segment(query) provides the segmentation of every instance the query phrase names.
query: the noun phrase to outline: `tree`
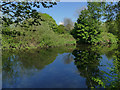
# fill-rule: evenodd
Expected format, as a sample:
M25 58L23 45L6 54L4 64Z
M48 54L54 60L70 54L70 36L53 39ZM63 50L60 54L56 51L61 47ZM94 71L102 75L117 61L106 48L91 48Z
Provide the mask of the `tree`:
M26 20L23 21L22 24L23 27L26 27L26 29L32 28L30 26L34 24L34 26L37 26L42 24L42 22L43 22L49 25L50 30L53 30L55 33L57 29L57 25L55 21L52 17L45 13L38 13L37 17L38 15L38 17L36 21L37 22L34 22L34 18L30 18Z
M116 3L108 2L110 3L106 3L105 8L105 16L104 14L105 19L103 20L106 20L105 25L106 23L106 27L109 33L112 33L113 35L117 35L118 31L117 25L115 19L116 21L116 16L119 11L118 12L117 1Z
M75 22L75 26L73 32L73 36L77 41L77 43L87 43L91 44L93 42L91 40L99 33L95 25L95 21L93 20L92 22L89 17L89 15L88 17L89 11L87 10L83 10L81 13L81 14L78 19L77 22L76 24Z
M102 17L103 13L104 15L105 4L107 3L103 2L88 2L88 5L87 6L90 13L90 15L89 13L90 17L96 20L100 21Z
M26 19L31 18L36 18L34 21L35 23L38 17L39 18L37 15L39 13L34 9L33 8L33 7L40 8L42 6L45 8L49 8L54 6L52 5L56 5L56 2L22 2L24 1L20 2L13 2L7 1L9 2L3 2L2 0L1 5L2 3L1 8L1 9L3 16L2 15L2 20L8 24L6 25L9 25L15 23L19 24L21 22ZM7 17L4 16L7 15Z
M64 34L66 32L65 27L66 26L60 25L59 25L56 32L62 34Z
M99 28L101 23L100 21L102 14L103 11L101 10L104 8L104 4L106 3L98 2L100 3L96 2L88 2L87 8L88 6L88 8L81 11L81 15L80 13L78 20L77 19L77 23L75 23L75 25L74 29L72 33L74 37L77 41L78 44L79 42L92 44L92 42L95 38L95 37L101 33L101 30Z
M119 41L120 39L120 0L116 6L115 6L117 10L116 9L117 13L116 20L118 30L117 34Z

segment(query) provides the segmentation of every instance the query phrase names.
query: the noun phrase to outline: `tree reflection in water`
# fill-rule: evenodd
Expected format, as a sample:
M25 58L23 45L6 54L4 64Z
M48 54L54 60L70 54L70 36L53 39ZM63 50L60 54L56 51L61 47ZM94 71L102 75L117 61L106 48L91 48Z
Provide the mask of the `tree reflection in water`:
M17 86L13 86L19 84L18 80L19 81L23 81L21 79L25 77L26 75L26 78L29 77L33 76L36 72L39 72L45 68L46 66L54 61L58 55L59 54L64 54L60 60L63 59L64 63L60 63L57 59L55 64L60 67L59 68L63 67L67 64L68 64L67 67L72 68L75 70L76 70L76 66L78 70L80 74L80 75L75 73L71 70L72 69L68 70L71 75L69 76L68 74L67 78L68 82L65 84L67 85L69 81L69 80L73 80L72 77L74 78L73 75L77 76L81 76L76 78L75 81L76 82L81 84L79 80L83 80L83 82L85 77L86 81L86 84L84 84L84 87L93 88L105 87L109 87L113 88L114 87L119 88L120 86L120 46L117 47L116 45L108 46L89 46L81 45L81 47L77 47L75 50L72 46L72 48L65 47L57 48L42 49L38 50L39 49L28 51L21 51L15 52L7 51L3 51L2 55L3 73L3 81L5 85L9 85L8 87L10 86L15 87ZM61 70L62 75L64 75L61 78L65 77L68 73L66 69L66 74L63 73L65 73L64 70ZM56 74L52 74L53 78L57 76ZM61 81L60 83L63 84L65 83ZM111 62L113 63L109 63L109 61ZM58 70L60 69L56 69L54 70ZM106 58L102 57L105 56ZM79 86L78 84L77 88Z
M2 73L3 79L1 80L8 82L10 83L8 84L12 84L11 85L16 83L17 79L20 79L20 77L29 76L35 75L33 74L36 72L38 72L44 68L55 60L58 54L59 53L72 52L75 46L70 46L68 47L64 47L44 49L37 49L21 51L13 51L7 50L2 52L2 71L3 69Z
M112 87L118 88L120 85L120 50L118 46L118 48L114 47L110 46L112 47L99 46L95 47L96 46L92 47L91 46L84 49L82 48L78 48L76 49L71 53L75 56L74 61L75 61L74 63L78 69L80 73L80 76L84 76L82 77L86 78L86 84L88 88L104 87L109 88L109 87L114 88ZM107 72L101 69L100 67L101 67L105 66L100 64L102 58L102 54L103 56L104 54L110 58L111 58L109 54L114 57L113 60L113 67L109 64L110 67L108 68L106 65L106 69L107 67L109 72Z
M100 54L97 53L89 50L77 50L77 49L73 51L73 54L75 57L74 61L75 59L75 64L77 67L80 73L80 75L86 78L86 85L89 87L87 88L94 87L98 84L93 80L92 81L92 77L96 77L94 78L99 77L103 78L99 75L102 75L99 73L101 73L98 67L99 66L100 66L99 62L100 60L99 59L101 58Z
M74 61L74 56L70 53L66 55L63 57L63 60L65 64L69 64Z

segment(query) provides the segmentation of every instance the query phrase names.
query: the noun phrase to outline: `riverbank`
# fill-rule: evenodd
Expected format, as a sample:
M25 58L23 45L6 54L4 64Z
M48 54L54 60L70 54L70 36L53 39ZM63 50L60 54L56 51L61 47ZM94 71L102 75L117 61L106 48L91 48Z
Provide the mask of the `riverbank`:
M41 18L37 19L40 24L39 25L35 25L31 24L33 25L29 24L31 23L35 20L32 18L27 19L29 20L24 20L21 24L16 26L13 24L10 26L6 26L6 24L3 24L2 31L2 49L17 49L17 50L21 49L25 49L40 48L45 48L61 46L71 45L75 45L76 43L76 41L70 33L70 29L69 31L67 31L64 29L59 29L59 26L58 26L53 18L47 14L38 13L40 14L38 15L42 17ZM60 31L64 31L65 32L63 32ZM62 32L61 33L60 33L58 32ZM42 18L42 21L41 19Z
M54 85L59 82L58 88L60 87L60 83L63 88L74 88L69 86L76 85L73 87L80 88L78 87L83 88L83 84L86 88L88 84L85 83L89 76L91 81L94 81L92 85L96 85L96 87L100 86L99 82L97 81L96 80L96 75L98 75L97 77L105 76L106 78L106 74L111 76L109 77L113 78L110 81L119 75L118 71L120 63L119 62L120 57L117 57L119 54L114 53L119 51L120 49L112 49L104 47L98 49L99 47L83 45L79 45L81 46L77 48L76 47L71 45L71 46L64 47L66 46L61 47L44 49L34 49L22 51L16 50L17 51L10 50L12 51L8 50L2 52L2 56L3 74L3 84L5 88L9 88L8 85L13 88L19 86L18 88L32 87L36 87L40 88L44 86L46 87L46 82L48 83L47 88L53 87L58 85ZM24 85L22 84L16 83L19 85L16 85L15 80L21 82L21 83L26 82L30 82L31 79L32 81L33 82L37 82L31 84L25 83ZM100 78L101 81L105 82L106 88L110 82L106 82L106 79L102 79ZM115 80L111 81L114 82L118 83L119 86L119 82L117 82L120 79L118 78L117 77L115 82ZM84 83L80 85L80 80L85 80L84 81ZM113 76L110 75L112 70ZM81 78L84 74L84 78L82 79ZM52 79L50 78L48 77L52 77ZM69 80L66 82L64 81ZM43 81L44 79L45 83ZM108 72L105 71L107 70ZM39 84L41 83L42 85ZM82 86L78 86L81 85L82 85ZM72 85L71 84L72 81Z
M19 41L18 43L12 42L14 41L18 41L14 39L18 39L16 38L11 39L11 42L10 40L9 42L10 36L9 39L8 39L4 37L1 38L3 39L2 42L3 43L5 44L2 44L2 48L1 46L2 50L27 50L31 49L44 48L51 48L63 46L76 45L76 40L70 35L62 35L58 36L60 38L56 39L56 40L57 41L51 40L44 41L40 43L36 43L35 41L31 43L27 43L27 40L26 42L24 41Z

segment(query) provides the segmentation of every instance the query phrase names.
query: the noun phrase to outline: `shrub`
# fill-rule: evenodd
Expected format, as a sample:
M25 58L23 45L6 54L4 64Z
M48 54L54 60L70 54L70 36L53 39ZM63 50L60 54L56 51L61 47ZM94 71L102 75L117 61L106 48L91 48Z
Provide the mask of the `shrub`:
M118 40L117 37L112 34L113 33L102 32L101 34L92 39L93 44L117 44Z
M67 32L65 29L65 26L61 25L59 25L56 32L60 34L63 34Z
M30 48L35 47L42 47L57 46L68 44L75 43L75 39L69 34L60 34L56 33L52 30L50 28L48 24L44 22L41 22L41 25L37 26L33 26L29 27L29 30L25 30L25 29L20 27L20 26L12 28L12 29L17 31L17 32L21 31L19 32L26 34L24 35L20 35L22 36L17 35L14 37L13 37L10 35L3 35L2 40L2 48L8 48L6 49L13 48L18 48L16 49L22 48L26 48L27 46L27 50L30 46ZM10 31L12 31L11 29Z

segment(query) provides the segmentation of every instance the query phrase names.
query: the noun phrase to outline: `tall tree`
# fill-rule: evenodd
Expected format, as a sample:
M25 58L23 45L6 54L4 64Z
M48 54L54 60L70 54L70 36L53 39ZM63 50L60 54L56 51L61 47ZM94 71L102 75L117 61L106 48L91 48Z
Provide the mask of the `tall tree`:
M105 3L99 2L88 2L87 9L81 11L81 15L80 13L78 20L77 19L77 23L75 23L75 27L73 31L73 35L76 39L78 43L80 42L92 44L92 42L98 34L102 33L101 32L99 28L101 23L101 20L103 12L102 9L104 9Z
M120 43L120 0L116 6L115 5L117 14L116 18L116 21L118 30L117 35Z
M111 2L107 3L106 2L105 9L105 13L106 13L104 17L105 17L106 22L104 23L106 23L106 27L109 33L111 33L119 37L120 31L119 27L120 29L120 1L118 2L111 3L113 2L109 3Z

